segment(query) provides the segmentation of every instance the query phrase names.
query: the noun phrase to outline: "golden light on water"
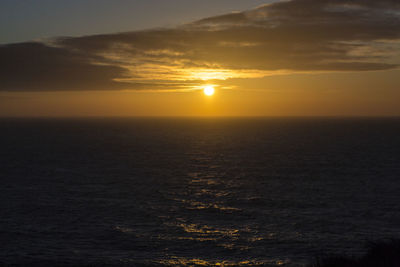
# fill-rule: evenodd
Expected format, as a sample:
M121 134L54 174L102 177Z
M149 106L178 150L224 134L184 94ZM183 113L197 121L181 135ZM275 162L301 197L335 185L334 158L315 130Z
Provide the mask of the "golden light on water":
M210 96L214 95L215 91L215 90L213 86L207 86L205 87L204 87L203 91L205 95Z

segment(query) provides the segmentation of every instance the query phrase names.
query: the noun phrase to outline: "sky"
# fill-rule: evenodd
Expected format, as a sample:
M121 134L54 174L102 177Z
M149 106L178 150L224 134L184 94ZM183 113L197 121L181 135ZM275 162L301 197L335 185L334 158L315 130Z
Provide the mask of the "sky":
M0 44L19 42L59 36L76 36L139 30L161 27L172 27L209 16L249 9L273 1L257 0L56 0L0 0Z
M281 1L229 0L210 1L206 0L92 1L5 1L0 2L1 45L0 51L0 116L276 116L400 116L400 72L398 67L400 60L400 2L393 0L301 0ZM217 92L212 96L205 96L201 91L207 86L213 86Z

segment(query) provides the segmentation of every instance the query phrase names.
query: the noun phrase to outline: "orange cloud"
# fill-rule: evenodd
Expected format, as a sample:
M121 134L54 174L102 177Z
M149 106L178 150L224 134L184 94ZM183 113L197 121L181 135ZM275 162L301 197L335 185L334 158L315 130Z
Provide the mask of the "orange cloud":
M229 79L246 78L256 78L284 73L334 71L362 71L385 70L397 68L397 61L400 41L400 4L393 0L374 1L370 0L293 0L269 4L249 11L233 13L204 19L171 29L160 29L112 34L55 39L47 43L29 43L0 46L0 90L12 91L17 90L125 90L188 90L197 88L206 81L216 82Z

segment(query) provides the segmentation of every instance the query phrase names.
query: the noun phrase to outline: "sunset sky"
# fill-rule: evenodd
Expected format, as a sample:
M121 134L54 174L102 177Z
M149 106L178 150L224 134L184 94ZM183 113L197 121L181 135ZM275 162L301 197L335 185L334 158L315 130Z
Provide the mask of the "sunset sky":
M21 1L5 0L0 3L0 116L240 116L400 116L400 2L396 0L302 0L282 1L226 0L213 1L209 0L83 1ZM206 86L215 88L215 94L209 97L202 92Z

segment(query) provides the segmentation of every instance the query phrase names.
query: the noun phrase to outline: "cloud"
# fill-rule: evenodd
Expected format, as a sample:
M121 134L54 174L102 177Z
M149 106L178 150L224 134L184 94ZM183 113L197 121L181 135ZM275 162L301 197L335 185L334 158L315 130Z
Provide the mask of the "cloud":
M39 91L74 90L84 90L87 88L93 88L103 89L120 87L121 85L113 81L113 78L124 75L125 69L115 65L98 65L93 63L97 58L93 55L88 55L71 51L67 49L50 47L40 43L33 43L27 43L15 44L0 46L0 89L6 91L24 91L28 90Z
M292 0L265 5L252 10L207 18L175 28L67 38L59 38L47 43L28 43L0 46L0 90L24 90L28 91L53 90L188 90L196 88L204 83L236 78L254 78L285 73L333 71L364 71L385 70L397 68L397 62L392 61L400 51L400 3L396 0Z

